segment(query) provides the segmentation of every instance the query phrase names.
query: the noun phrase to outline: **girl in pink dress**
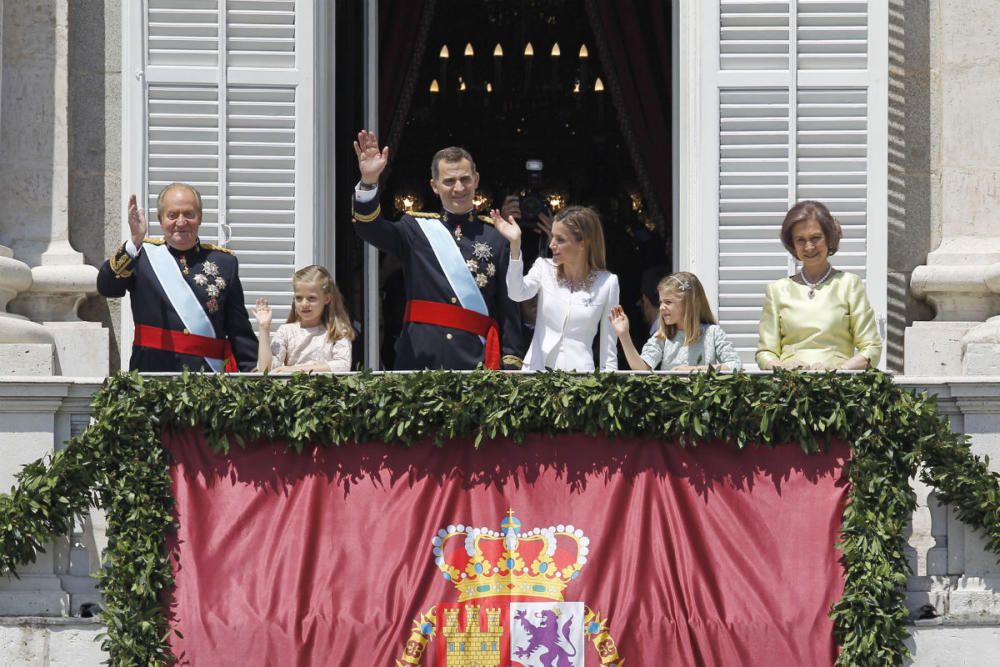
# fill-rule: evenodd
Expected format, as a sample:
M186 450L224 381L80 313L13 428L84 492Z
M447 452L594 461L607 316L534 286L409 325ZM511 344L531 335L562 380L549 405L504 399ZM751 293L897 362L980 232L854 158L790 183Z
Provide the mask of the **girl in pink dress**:
M272 311L266 299L258 298L254 315L259 323L258 368L278 373L307 372L348 372L351 366L351 342L355 336L340 293L327 269L317 265L311 265L296 272L293 277L294 303L286 324L280 325L272 341L270 334Z

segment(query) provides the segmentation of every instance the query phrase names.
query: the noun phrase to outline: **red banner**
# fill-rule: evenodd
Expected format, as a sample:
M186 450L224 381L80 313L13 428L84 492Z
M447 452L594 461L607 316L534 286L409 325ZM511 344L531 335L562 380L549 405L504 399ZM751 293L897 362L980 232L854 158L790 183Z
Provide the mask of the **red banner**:
M524 443L492 442L477 450L463 440L438 448L427 442L408 449L376 443L315 450L310 454L286 453L283 443L255 443L224 456L212 454L197 430L163 437L176 462L172 470L179 530L167 546L180 554L168 607L172 647L182 665L392 665L564 667L587 665L830 665L837 655L828 611L844 590L835 544L847 491L844 470L849 448L839 442L824 454L806 455L795 445L740 451L719 443L688 449L660 441L579 436L531 437Z

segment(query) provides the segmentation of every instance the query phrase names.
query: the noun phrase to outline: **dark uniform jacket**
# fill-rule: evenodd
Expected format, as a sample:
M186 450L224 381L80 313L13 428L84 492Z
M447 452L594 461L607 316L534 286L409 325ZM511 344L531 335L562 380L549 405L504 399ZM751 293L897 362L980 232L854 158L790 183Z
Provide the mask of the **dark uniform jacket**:
M480 289L490 314L499 324L501 335L501 355L504 368L518 368L523 354L519 305L507 297L506 276L509 259L509 244L490 223L473 212L461 215L444 212L440 214L406 214L396 223L383 218L377 197L369 202L354 201L354 227L359 236L381 250L397 257L402 262L406 300L424 300L461 306L415 216L434 217L455 237L456 228L460 229L457 241L459 249ZM484 344L476 334L453 328L421 323L404 323L396 349L395 370L438 369L467 370L484 362Z
M258 345L244 302L244 292L238 276L238 261L231 251L199 241L192 249L183 252L173 248L169 249L212 324L217 338L228 338L241 371L252 371L256 366ZM174 310L153 270L146 252L141 250L134 259L129 256L123 244L113 257L103 263L98 274L97 289L105 297L121 297L130 292L133 323L175 331L185 331L184 324ZM211 371L203 357L133 346L129 369L147 372L179 372L185 368L198 371ZM146 239L143 245L164 243L161 239Z

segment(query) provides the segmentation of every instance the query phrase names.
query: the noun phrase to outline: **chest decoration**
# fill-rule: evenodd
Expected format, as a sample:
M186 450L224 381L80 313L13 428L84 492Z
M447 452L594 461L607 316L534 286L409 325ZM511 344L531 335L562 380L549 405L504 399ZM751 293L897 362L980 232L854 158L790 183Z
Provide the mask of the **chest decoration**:
M203 288L206 294L209 298L205 303L206 310L210 313L216 313L219 309L219 298L223 290L227 287L227 283L220 275L219 269L218 265L211 261L207 261L203 263L200 271L193 276L194 283Z
M495 265L491 260L493 256L493 249L489 244L482 242L475 242L473 246L473 257L466 260L466 264L478 287L483 288L496 273L496 269Z

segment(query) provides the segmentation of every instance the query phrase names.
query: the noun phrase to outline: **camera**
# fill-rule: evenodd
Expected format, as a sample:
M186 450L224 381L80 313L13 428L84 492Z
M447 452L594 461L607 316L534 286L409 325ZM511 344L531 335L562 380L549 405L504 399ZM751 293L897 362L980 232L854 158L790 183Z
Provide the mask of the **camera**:
M525 185L520 194L520 204L521 218L519 223L523 230L527 231L536 229L540 214L544 213L550 216L551 212L547 200L542 194L543 180L543 161L536 159L530 159L525 163L526 177Z

